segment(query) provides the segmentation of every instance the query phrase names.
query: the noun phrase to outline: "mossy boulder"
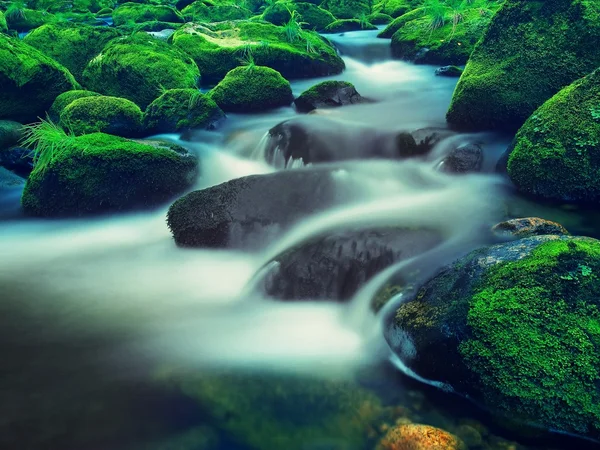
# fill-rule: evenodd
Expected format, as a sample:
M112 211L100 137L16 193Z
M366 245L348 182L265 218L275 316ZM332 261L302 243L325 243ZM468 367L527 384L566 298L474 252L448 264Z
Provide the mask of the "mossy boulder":
M498 414L558 431L585 436L596 440L600 437L600 241L590 238L549 235L532 237L477 250L440 270L433 278L407 294L386 327L386 339L402 362L417 375L468 397Z
M466 63L477 42L483 34L497 6L496 2L489 5L494 5L489 9L481 9L475 4L460 12L461 21L456 24L454 18L457 13L449 5L440 15L444 19L434 18L426 7L416 9L400 17L389 25L389 30L385 31L380 34L385 37L392 29L397 29L391 37L391 45L392 55L396 58L408 60L423 64L443 64L462 65Z
M0 12L0 33L7 33L8 31L8 27L6 19L4 14L1 10Z
M142 131L143 113L137 105L129 100L121 98L106 96L87 96L73 101L64 108L60 114L60 123L62 127L76 135L90 134L100 132L125 137L138 137Z
M182 13L187 20L197 22L217 22L248 19L252 16L252 11L240 5L229 3L216 3L206 2L202 0L198 0L183 9Z
M84 85L89 89L107 95L129 99L142 108L146 107L161 94L161 89L188 88L196 87L200 78L200 73L194 61L178 49L160 40L142 33L137 33L132 36L116 39L110 42L97 57L88 64L83 74Z
M223 112L215 102L208 96L201 93L195 89L173 89L167 91L149 105L145 113L144 120L145 126L149 132L166 133L200 128L211 129L215 127L217 123L225 117Z
M22 124L17 122L6 120L0 120L0 151L5 150L13 146L18 144L20 140L24 137L24 129Z
M23 209L27 215L46 217L80 216L112 211L124 211L142 207L152 207L168 200L191 186L195 179L197 171L197 160L185 149L173 144L156 141L134 141L101 133L97 133L74 137L63 134L61 138L55 134L47 139L58 141L52 158L42 158L46 163L42 166L38 160L26 184L21 201Z
M305 2L291 3L287 1L279 1L266 8L261 19L276 25L284 25L290 21L294 10L296 13L295 19L302 24L303 28L320 31L336 20L334 16L328 11L313 4Z
M18 40L4 35L0 35L0 87L0 119L10 119L25 123L31 122L44 115L58 95L69 90L76 89L78 85L71 73L61 65L32 47Z
M352 83L339 81L326 81L317 84L302 93L294 102L299 112L309 112L318 108L325 108L338 107L346 105L362 103L366 101L356 90Z
M399 17L408 12L420 6L420 0L384 0L376 3L373 7L373 12L385 14L395 18Z
M78 12L82 12L89 11L95 13L101 14L103 13L112 12L112 8L114 8L117 2L114 0L72 0L72 10Z
M249 66L247 67L239 67L230 71L221 82L210 91L209 95L224 112L257 112L290 105L293 99L290 83L275 70L265 66Z
M323 33L341 33L353 31L368 30L375 30L378 28L369 22L356 19L344 19L340 20L337 20L330 24L324 29Z
M83 90L72 90L63 93L56 97L48 113L49 119L57 124L60 119L60 115L66 106L67 106L76 99L94 96L99 96L100 94L91 91Z
M364 15L369 15L371 12L371 2L368 0L324 0L321 7L330 11L337 19L347 19L358 18Z
M600 199L600 179L598 175L600 168L600 71L596 71L563 89L534 112L517 133L508 162L508 174L519 190L528 194L548 199L572 202L590 202L597 203Z
M381 13L373 13L366 17L367 21L374 25L386 25L392 22L394 19L393 17L387 14Z
M69 23L56 23L42 26L34 30L24 38L24 42L34 47L63 65L80 81L84 70L89 61L99 54L109 41L119 36L118 32L112 28Z
M22 8L20 9L15 7L14 9L9 9L5 14L5 18L9 29L21 32L26 32L41 26L47 23L51 23L57 21L56 17L52 14L42 11L38 11L34 9Z
M506 0L491 22L484 36L473 52L455 91L447 116L448 123L454 128L468 130L491 129L513 131L519 128L533 112L562 88L600 67L600 47L595 43L600 42L600 3L593 0Z
M369 432L384 415L385 409L376 395L352 381L341 381L316 377L257 372L252 373L210 372L202 374L197 372L192 373L178 372L161 375L172 388L183 393L197 404L209 424L227 436L235 447L250 448L258 450L272 450L276 449L301 450L312 448L334 448L348 450L372 448Z
M296 38L290 39L284 28L266 23L252 23L247 21L208 25L190 24L177 31L172 38L173 44L192 57L200 69L205 83L218 83L232 69L241 65L244 58L251 56L257 65L270 67L278 71L287 79L310 78L337 74L342 72L345 66L334 47L316 33L303 29Z
M152 21L172 22L174 23L183 22L183 18L177 10L169 6L163 5L153 5L128 2L120 5L113 11L112 16L115 26L119 26L134 23L140 23Z

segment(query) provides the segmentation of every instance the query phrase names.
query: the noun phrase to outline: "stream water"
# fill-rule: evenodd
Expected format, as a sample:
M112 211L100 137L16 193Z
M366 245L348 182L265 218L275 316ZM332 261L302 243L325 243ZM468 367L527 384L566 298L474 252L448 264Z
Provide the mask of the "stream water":
M390 356L381 334L380 318L369 311L369 301L387 275L382 275L363 288L348 305L321 302L279 303L259 297L252 288L252 281L272 256L310 237L349 223L379 225L397 224L435 228L444 234L446 242L425 256L431 270L458 254L490 241L484 229L509 216L539 216L559 221L576 234L599 235L595 217L589 213L539 205L515 196L502 177L494 173L495 164L511 137L479 134L485 152L484 173L456 178L435 172L436 153L425 162L350 162L340 166L339 179L357 193L357 202L306 218L280 239L256 251L188 250L176 248L165 222L167 206L153 211L91 219L43 221L25 219L16 214L20 188L2 192L0 202L6 220L0 222L0 292L0 336L4 373L0 374L0 449L78 449L148 448L201 449L205 443L194 442L159 445L204 423L204 416L193 402L157 386L156 375L167 367L194 373L222 369L234 374L253 373L337 380L356 378L377 393L385 404L408 408L415 420L448 428L469 424L482 429L483 442L471 448L550 448L572 448L573 443L537 435L524 440L494 422L467 402L406 378L388 362ZM384 129L413 129L445 126L445 114L456 80L434 76L434 68L390 60L387 41L376 40L374 31L332 36L344 55L348 70L340 78L354 83L359 93L378 102L330 111L327 116ZM198 133L181 140L179 136L165 136L199 153L202 169L195 190L243 176L277 170L252 156L268 128L297 115L291 107L264 114L247 116L231 115L218 131ZM220 449L246 448L223 429L217 431ZM307 441L303 449L342 449L347 447ZM317 81L305 80L292 83L296 96Z

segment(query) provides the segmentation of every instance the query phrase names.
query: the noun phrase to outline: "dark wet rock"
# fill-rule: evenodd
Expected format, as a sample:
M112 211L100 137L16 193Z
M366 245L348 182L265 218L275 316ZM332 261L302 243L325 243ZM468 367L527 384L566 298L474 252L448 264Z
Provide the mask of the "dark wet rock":
M520 218L508 220L500 223L492 227L492 232L500 237L511 237L522 238L540 235L569 235L570 233L561 225L555 222L535 217L529 217L527 218Z
M297 98L294 101L297 111L306 113L319 108L330 108L362 103L368 101L358 93L352 83L339 81L326 81L317 84L304 92Z
M3 189L23 186L25 183L25 178L21 177L9 170L4 168L5 167L0 167L0 189Z
M439 76L448 77L454 77L456 78L460 77L463 71L460 67L452 65L448 66L444 66L439 68L435 70L435 75Z
M306 116L282 122L269 130L264 151L266 160L279 165L286 165L291 160L302 160L304 164L329 162L356 159L368 159L373 158L396 159L414 157L423 155L427 149L423 146L419 147L410 133L402 131L379 130L375 128L322 117Z
M472 143L461 145L455 148L445 157L441 163L440 170L444 172L457 174L477 172L481 170L483 162L483 151L480 145Z
M417 145L419 154L425 154L432 150L435 146L445 139L456 134L456 133L445 128L428 127L412 131L411 133Z
M548 235L531 237L476 250L445 267L419 287L410 290L394 314L386 319L386 339L401 363L418 376L434 382L439 386L466 396L495 413L522 422L595 439L600 438L600 416L597 407L600 397L600 333L600 284L596 275L600 272L600 241L591 238Z
M16 146L8 148L4 150L0 149L0 166L1 166L9 170L22 177L27 177L31 172L33 168L33 161L32 150L25 148Z
M167 220L177 245L187 247L232 247L237 248L257 247L280 235L294 223L312 213L323 211L330 206L349 200L349 194L340 188L331 169L307 169L244 177L202 190L191 192L174 203L169 210Z
M349 300L365 283L382 270L399 261L413 257L430 249L441 242L441 236L433 231L395 228L383 228L381 229L336 231L301 244L274 259L269 265L276 264L261 282L259 286L268 296L283 300L316 300L320 299L340 301Z
M23 137L24 133L23 125L20 123L8 120L0 120L0 151L7 149L18 144Z

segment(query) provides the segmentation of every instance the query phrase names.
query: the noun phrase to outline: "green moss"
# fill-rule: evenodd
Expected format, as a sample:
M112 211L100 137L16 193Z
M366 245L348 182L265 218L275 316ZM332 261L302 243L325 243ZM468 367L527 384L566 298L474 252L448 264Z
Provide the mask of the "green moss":
M197 162L186 150L175 145L148 141L133 141L101 133L95 133L76 137L63 135L60 145L61 150L47 160L43 170L34 170L27 181L21 200L24 211L29 215L49 217L68 216L78 216L103 212L153 206L169 199L189 187L195 179Z
M125 137L135 137L141 134L143 116L142 112L136 104L126 99L106 96L88 96L74 100L64 108L60 115L60 126L76 135L89 134L99 132Z
M0 12L0 33L7 33L8 31L8 27L6 19L4 14L1 10Z
M115 8L116 0L72 0L72 11L82 12L89 11L95 13L101 14L105 14L109 11L112 12L112 8Z
M470 368L480 376L486 401L508 414L519 414L537 418L540 423L551 428L577 433L597 435L600 430L600 313L598 306L600 295L600 242L593 240L555 240L540 245L528 256L518 261L501 263L491 268L484 274L471 299L468 320L472 337L460 344L460 350Z
M377 25L386 25L392 22L393 21L393 17L389 15L381 13L373 13L366 17L366 20L372 24Z
M56 97L48 113L50 119L54 122L58 122L63 109L76 99L88 97L93 96L99 96L100 94L91 91L81 90L72 90L63 93Z
M337 101L338 93L342 90L348 91L350 90L356 95L358 95L353 84L348 82L330 80L316 84L301 94L295 101L298 111L303 112L308 112L318 107L324 106L330 107L343 106Z
M369 22L361 20L355 19L344 19L342 20L337 20L332 23L325 28L324 33L340 33L352 31L369 30L373 30L378 29Z
M129 23L141 23L151 21L173 22L174 23L183 22L183 18L178 11L171 7L162 5L158 6L129 2L119 6L113 11L112 16L115 26L125 25Z
M449 124L456 128L473 130L484 129L517 130L534 111L563 87L596 69L600 64L600 47L596 44L600 39L600 2L588 0L535 0L531 1L507 0L494 17L485 35L475 49L456 88L447 117Z
M200 77L200 73L195 63L183 53L171 45L142 33L138 33L130 37L116 39L109 43L102 52L89 63L83 74L84 85L90 89L106 95L126 98L144 108L160 95L162 89L185 88L193 88L197 86Z
M322 378L279 375L268 373L240 373L234 374L227 372L196 374L170 374L165 376L170 384L182 390L184 394L197 402L198 406L204 413L208 423L228 436L234 444L258 450L271 450L275 449L298 450L321 447L354 450L374 447L368 436L368 430L380 420L384 410L379 399L372 393L350 381L339 381Z
M510 177L521 191L546 198L570 201L580 201L597 202L600 198L600 181L598 174L600 167L600 72L596 71L562 90L536 110L519 131L514 142L514 148L509 157L508 169Z
M0 35L0 87L0 119L8 118L25 123L33 121L39 116L43 116L51 105L55 98L61 93L79 87L72 75L62 66L32 47L16 39Z
M99 54L108 42L119 35L117 31L108 27L95 27L84 25L68 23L45 25L31 32L24 38L24 42L34 47L64 65L77 79L81 79L82 73L89 61Z
M209 96L226 112L251 112L262 111L284 106L289 106L293 100L292 90L289 82L278 72L270 68L262 66L239 67L230 71L221 82L210 91Z
M17 122L4 120L0 120L0 151L8 149L8 148L18 144L23 137L23 125Z
M331 12L337 19L351 19L360 17L371 13L371 2L368 0L324 0L321 7Z
M433 12L431 8L423 7L412 11L395 20L389 27L380 34L383 38L393 31L391 45L393 57L428 64L450 64L461 65L466 63L475 45L483 34L493 14L495 3L483 0L484 4L490 3L492 8L482 12L481 1L471 4L466 4L460 11L447 6Z
M193 89L173 89L166 92L150 104L146 110L144 118L146 128L150 131L158 133L171 132L197 128L202 128L209 129L214 127L215 123L224 118L223 112L214 101L209 96L202 94L197 90Z
M197 22L217 22L247 19L252 16L252 12L245 7L234 4L208 4L204 0L199 0L186 7L181 11L187 20Z
M303 28L308 29L313 29L319 31L323 30L328 25L336 20L334 16L328 11L313 4L304 2L294 3L287 1L281 1L274 3L265 10L261 19L276 25L285 25L291 18L291 12L296 11L296 20L301 23Z
M251 54L256 64L273 68L289 79L306 78L331 75L339 73L345 68L344 64L334 48L317 34L309 31L301 31L299 38L290 42L283 27L262 23L239 22L227 23L209 26L189 25L177 31L173 36L173 44L191 56L197 64L203 75L203 81L207 83L215 83L221 80L227 72L241 64L241 60Z
M38 11L33 9L21 8L16 4L12 7L8 8L5 14L6 21L9 29L21 32L32 30L45 24L57 21L57 18L53 15L44 11Z
M376 3L373 8L373 13L382 13L390 16L394 18L400 17L413 9L417 8L421 4L421 0L383 0L383 1Z

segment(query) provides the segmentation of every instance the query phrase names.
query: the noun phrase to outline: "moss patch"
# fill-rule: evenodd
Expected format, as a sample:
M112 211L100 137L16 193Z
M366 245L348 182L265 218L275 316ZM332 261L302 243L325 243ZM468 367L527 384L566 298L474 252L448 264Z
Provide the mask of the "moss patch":
M337 19L352 19L367 15L371 13L371 3L367 0L324 0L321 6L331 12Z
M243 6L232 4L222 3L222 4L203 1L204 0L199 0L184 8L182 11L187 20L197 22L217 22L247 19L252 16L252 12Z
M63 93L58 96L53 103L48 113L51 120L56 123L60 120L60 115L64 108L76 99L93 96L99 96L100 94L91 91L81 90L72 90Z
M24 42L36 48L65 66L80 81L83 71L90 60L100 53L109 41L119 36L117 31L108 27L94 27L86 25L66 23L45 25L33 31L24 38Z
M0 33L5 33L8 31L8 27L6 19L3 11L0 11Z
M546 198L569 201L597 202L600 198L600 180L598 176L600 168L600 72L596 71L562 90L541 106L525 123L516 136L514 148L509 157L508 169L510 177L521 191Z
M600 39L600 4L593 0L535 0L529 1L507 0L492 20L486 33L475 49L456 88L447 116L448 121L454 128L471 130L494 129L514 131L519 128L534 111L562 88L596 69L600 64L600 47L596 44Z
M16 2L13 6L9 7L5 13L5 18L9 29L24 32L34 29L48 23L56 22L57 18L52 14L42 11L38 11L34 9L20 8Z
M103 51L88 64L83 75L84 85L90 89L106 95L126 98L144 108L161 94L161 89L186 88L195 88L200 80L200 73L195 63L183 53L171 45L142 33L137 33L129 37L116 39L107 45Z
M369 30L374 30L378 28L369 22L356 19L344 19L342 20L337 20L330 24L325 28L324 33L340 33L352 31Z
M149 132L162 133L198 128L212 129L216 122L224 118L224 113L210 97L194 89L174 89L167 91L149 105L146 110L144 119L145 125Z
M170 6L160 5L152 5L128 2L119 6L113 11L112 16L115 26L119 26L134 23L141 23L151 21L157 21L179 23L183 22L183 18L179 12Z

